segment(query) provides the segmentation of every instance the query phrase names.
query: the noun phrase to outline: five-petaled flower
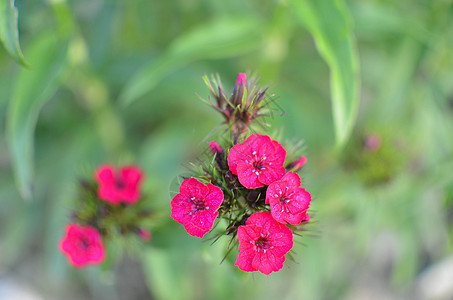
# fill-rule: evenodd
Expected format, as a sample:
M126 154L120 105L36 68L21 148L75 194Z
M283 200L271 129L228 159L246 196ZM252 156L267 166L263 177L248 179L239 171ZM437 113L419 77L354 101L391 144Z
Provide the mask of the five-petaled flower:
M143 175L142 171L137 166L130 166L124 167L117 171L112 165L104 165L97 169L95 173L95 180L99 183L98 192L99 198L112 204L116 205L122 202L128 204L132 204L138 201L140 197L140 185Z
M60 243L60 250L65 254L72 265L76 267L82 267L91 264L99 264L105 259L105 253L100 233L94 228L90 226L82 226L75 224L69 224L66 228L66 235Z
M276 141L271 140L269 136L257 134L252 134L242 143L237 144L231 148L228 157L228 164L231 172L238 176L239 181L245 188L252 189L262 187L282 178L286 172L283 165L286 157L286 150Z
M266 193L266 204L270 204L272 217L277 221L283 224L289 223L294 225L298 225L303 221L309 220L309 215L306 213L309 207L311 200L311 194L301 187L300 189L301 182L299 175L293 172L288 172L283 178L270 184Z
M215 220L218 215L218 210L223 201L224 197L223 191L218 187L210 183L206 185L194 178L184 179L179 190L180 191L171 201L172 210L171 215L172 218L183 225L186 230L190 235L202 238L206 233L212 229Z
M285 255L290 251L293 246L293 235L290 229L274 220L269 212L260 212L252 215L247 219L245 226L240 226L237 233L239 241L239 254L235 264L242 270L248 272L259 271L267 275L274 271L277 271L281 269L285 260Z

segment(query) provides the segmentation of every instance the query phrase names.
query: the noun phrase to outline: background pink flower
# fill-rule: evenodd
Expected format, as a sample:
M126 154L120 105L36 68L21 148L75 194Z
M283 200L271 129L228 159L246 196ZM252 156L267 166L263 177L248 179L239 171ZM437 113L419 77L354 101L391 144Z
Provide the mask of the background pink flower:
M311 196L305 189L300 188L301 182L299 175L293 172L288 172L283 178L269 185L266 194L266 203L270 204L272 217L279 222L284 224L287 222L294 225L300 224L302 221L307 219L306 213L309 207L311 200Z
M143 175L142 171L138 167L132 166L124 167L117 171L112 165L103 165L95 173L95 178L99 185L98 190L98 194L99 198L113 204L117 204L121 202L132 204L137 202L140 196L140 186Z
M282 178L286 172L283 166L286 156L286 150L276 141L271 140L269 136L257 134L252 134L243 143L237 144L231 148L228 157L228 164L232 173L238 176L239 182L245 187L250 189L262 187Z
M138 232L139 236L142 240L146 242L151 240L152 236L151 232L149 230L145 229L139 229Z
M172 208L171 215L172 218L183 225L186 230L190 235L202 238L206 233L212 229L215 220L218 214L218 210L224 199L224 194L220 188L211 184L206 185L194 178L190 178L183 181L180 187L180 192L172 199L171 204Z
M100 233L94 228L90 226L82 226L75 224L69 224L66 228L66 234L60 244L60 250L65 254L72 265L76 267L82 267L91 264L99 264L105 259L105 253Z
M267 275L274 271L277 271L281 269L285 260L285 255L290 251L293 246L293 235L290 229L274 220L269 212L260 212L252 215L248 218L245 226L238 227L239 250L239 254L235 264L242 270L248 272L259 271Z

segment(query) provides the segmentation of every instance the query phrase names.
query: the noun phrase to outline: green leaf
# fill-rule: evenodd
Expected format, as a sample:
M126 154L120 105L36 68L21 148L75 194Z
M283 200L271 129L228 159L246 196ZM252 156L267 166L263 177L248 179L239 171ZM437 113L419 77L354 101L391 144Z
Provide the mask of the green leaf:
M17 24L18 22L18 12L14 5L14 0L0 0L0 39L4 45L7 51L11 56L11 57L24 66L29 67L24 57L20 48L19 41L19 36Z
M252 51L259 48L262 42L260 34L261 30L260 22L252 17L245 19L232 18L222 19L216 19L215 21L206 23L199 27L182 34L171 43L168 50L163 55L152 61L137 72L127 84L120 96L120 102L124 105L128 105L154 88L163 78L177 69L182 67L190 62L202 59L217 59L235 56Z
M353 36L348 15L343 1L339 0L321 0L317 1L303 0L290 0L290 5L295 9L296 13L313 37L317 46L319 52L330 68L331 76L331 97L337 149L341 149L344 146L348 139L355 123L358 110L359 100L359 92L360 82L359 78L358 55L355 46L355 40Z
M57 89L67 48L65 42L64 45L58 43L52 32L38 37L36 41L30 47L28 54L30 60L34 67L33 70L25 69L20 70L13 89L12 96L10 100L7 118L7 138L8 144L12 158L14 172L16 183L23 198L27 199L31 198L32 193L33 171L33 143L34 129L38 118L39 112L45 103L50 99Z

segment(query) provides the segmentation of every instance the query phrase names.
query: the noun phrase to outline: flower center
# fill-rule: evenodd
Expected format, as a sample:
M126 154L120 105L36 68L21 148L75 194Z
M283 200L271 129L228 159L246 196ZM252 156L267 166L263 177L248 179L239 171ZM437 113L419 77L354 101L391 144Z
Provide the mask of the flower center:
M197 200L199 201L194 201L193 207L194 205L195 210L199 211L200 210L204 210L205 208L205 203L201 200Z
M263 167L264 164L263 161L259 160L255 161L254 160L253 164L252 164L256 171L260 171Z
M84 237L80 237L78 241L78 248L84 251L88 250L88 249L90 246L90 242Z
M254 173L258 176L262 171L266 169L265 162L264 162L267 158L265 154L261 154L263 155L260 157L258 156L256 151L254 151L252 152L252 156L250 155L248 155L248 159L244 161L248 164L252 165L255 170L254 169ZM269 163L269 167L271 164L273 163Z
M268 231L266 235L265 236L262 232L261 235L255 242L256 249L265 253L268 249L272 249L271 243L268 237L269 236L269 232Z
M126 186L126 184L123 178L122 178L121 174L116 174L115 177L115 184L118 189L120 189L120 190L125 188Z
M282 196L280 199L280 201L282 204L286 204L290 202L292 200L290 196Z
M205 210L209 210L209 206L207 206L205 205L205 201L204 199L200 199L193 197L189 199L189 203L190 201L192 205L192 212L189 213L189 215L193 215L200 211Z
M260 238L255 242L255 246L256 245L258 249L262 250L266 250L269 242L267 238Z

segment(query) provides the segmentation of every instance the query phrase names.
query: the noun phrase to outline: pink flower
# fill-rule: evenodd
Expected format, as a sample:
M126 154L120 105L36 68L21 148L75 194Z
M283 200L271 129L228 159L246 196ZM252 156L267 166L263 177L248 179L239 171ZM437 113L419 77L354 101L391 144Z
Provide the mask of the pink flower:
M303 218L302 223L308 223L310 221L311 217L309 214L306 214L304 220Z
M281 269L285 260L285 255L290 251L293 246L293 235L290 229L274 220L269 212L260 212L252 215L247 219L245 226L240 226L237 231L239 242L239 254L235 264L242 270L248 272L259 271L267 275L274 271L277 271Z
M377 134L372 134L368 136L367 136L364 145L365 143L365 147L367 150L376 151L380 148L382 141L381 136Z
M183 225L186 230L190 235L202 238L206 233L212 229L215 220L218 215L218 210L224 199L224 194L220 188L210 183L206 185L194 178L190 178L183 181L179 189L180 193L175 196L171 202L172 209L171 214L172 218Z
M301 168L307 161L307 158L305 156L301 156L301 158L297 161L295 163L295 167L294 167L296 170Z
M209 146L211 149L211 150L214 154L218 152L220 153L224 153L223 152L221 148L215 141L211 141L209 144Z
M237 78L236 85L238 85L242 84L244 87L246 83L246 74L244 73L239 73L239 74Z
M82 267L91 264L99 264L105 259L105 253L100 233L94 228L90 226L86 226L84 227L77 224L69 224L66 228L66 235L60 243L60 250L65 254L72 265L76 267Z
M307 162L307 158L305 156L301 156L299 160L294 161L288 164L286 168L288 171L292 171L296 172Z
M142 171L138 167L132 166L124 167L117 171L112 165L103 165L95 173L95 180L99 183L98 192L99 198L115 205L121 202L132 204L138 201L140 194L140 186L143 175Z
M282 178L286 172L283 165L286 157L286 150L276 141L271 140L269 136L257 134L252 134L243 142L232 147L228 156L228 163L230 170L233 174L238 175L239 182L246 188L251 189L262 187Z
M270 204L272 217L277 221L283 224L289 223L295 225L299 224L308 218L306 213L309 207L311 200L311 195L305 189L300 188L301 182L299 175L293 172L288 172L283 178L270 184L266 193L266 204Z
M144 241L146 241L144 242L150 241L152 236L150 231L145 229L139 229L138 232L139 237Z

